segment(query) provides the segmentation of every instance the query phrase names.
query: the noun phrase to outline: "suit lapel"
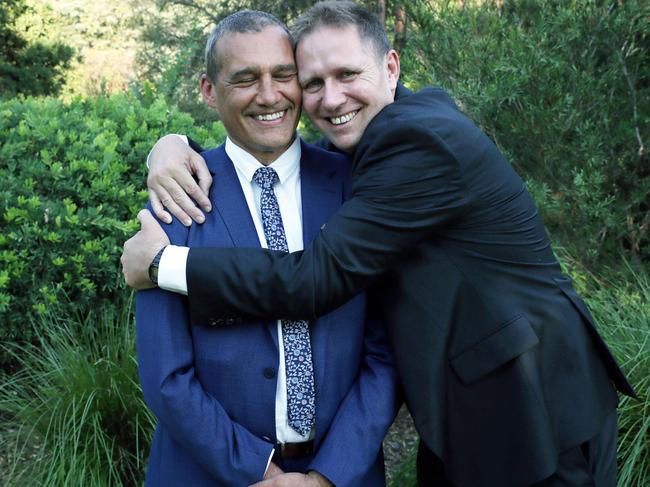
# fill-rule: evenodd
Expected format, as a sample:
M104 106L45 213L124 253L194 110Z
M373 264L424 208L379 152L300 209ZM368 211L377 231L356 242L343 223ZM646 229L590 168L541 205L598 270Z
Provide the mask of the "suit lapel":
M327 160L317 152L302 143L301 170L301 187L303 234L303 241L305 249L318 234L322 226L338 208L342 201L342 187L339 181L334 176L334 170ZM315 374L315 380L317 395L321 392L326 365L328 333L328 315L318 319L310 326L313 359Z
M225 152L224 145L214 150L214 157L208 156L208 167L213 176L213 184L210 196L213 207L219 214L228 232L235 247L246 247L251 248L260 247L258 235L234 165ZM277 346L278 337L277 330L277 322L268 320L265 325L273 338L273 342Z
M321 157L303 143L301 165L301 191L303 222L303 241L305 248L317 236L321 228L340 206L342 201L342 188L340 182L334 178L334 169L328 163L326 158Z
M213 176L213 188L210 195L213 206L222 218L235 247L260 247L258 236L244 195L234 165L221 146L216 150L223 153L214 155L222 157L209 157L208 166Z

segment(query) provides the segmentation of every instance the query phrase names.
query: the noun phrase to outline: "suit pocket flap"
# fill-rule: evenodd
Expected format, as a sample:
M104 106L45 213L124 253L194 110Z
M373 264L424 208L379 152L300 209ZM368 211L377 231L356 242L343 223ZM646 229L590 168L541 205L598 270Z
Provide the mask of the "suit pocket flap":
M475 381L509 361L517 357L537 344L538 338L525 315L520 315L489 336L450 360L451 366L462 381L467 384Z

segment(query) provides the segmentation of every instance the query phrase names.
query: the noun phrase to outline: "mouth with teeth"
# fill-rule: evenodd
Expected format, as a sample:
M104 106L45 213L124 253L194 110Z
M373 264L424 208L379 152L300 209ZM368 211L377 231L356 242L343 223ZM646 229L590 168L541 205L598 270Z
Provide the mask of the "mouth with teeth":
M339 126L347 123L354 119L357 114L360 110L357 110L346 113L346 114L334 117L329 117L328 119L330 123L336 126Z
M285 110L280 111L272 113L261 114L253 115L254 119L261 122L272 122L280 119L284 117L287 112L286 108Z

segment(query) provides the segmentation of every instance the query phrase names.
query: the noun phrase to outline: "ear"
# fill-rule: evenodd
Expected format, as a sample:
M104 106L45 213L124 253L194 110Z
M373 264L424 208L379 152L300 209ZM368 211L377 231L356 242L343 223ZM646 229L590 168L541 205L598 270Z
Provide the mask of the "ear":
M216 88L213 82L208 78L207 74L201 74L200 83L200 89L203 100L206 105L212 108L216 109Z
M396 89L397 83L399 79L400 73L400 62L398 53L394 49L390 49L385 57L385 67L387 74L390 88L392 93L394 94Z

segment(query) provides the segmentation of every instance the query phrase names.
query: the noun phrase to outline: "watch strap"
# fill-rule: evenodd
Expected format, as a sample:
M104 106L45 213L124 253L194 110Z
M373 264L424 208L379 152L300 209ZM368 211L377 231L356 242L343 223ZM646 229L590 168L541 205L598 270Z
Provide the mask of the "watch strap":
M167 246L163 246L158 252L152 261L148 269L149 277L152 282L157 285L158 283L158 272L160 261L164 251Z

